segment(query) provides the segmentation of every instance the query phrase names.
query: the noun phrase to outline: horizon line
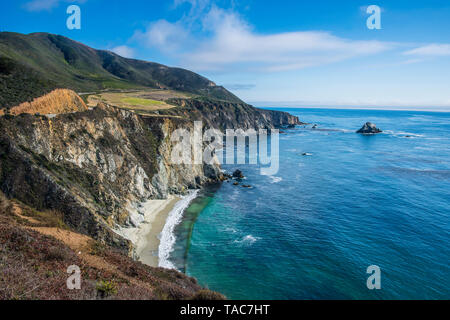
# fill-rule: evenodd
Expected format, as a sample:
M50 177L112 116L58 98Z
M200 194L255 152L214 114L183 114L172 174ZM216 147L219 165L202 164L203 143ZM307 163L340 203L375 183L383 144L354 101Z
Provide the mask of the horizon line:
M282 103L263 103L266 105L261 105L262 102L250 102L248 103L256 107L266 109L275 108L298 109L323 109L346 110L354 110L377 111L410 111L431 112L450 113L450 107L445 106L441 107L429 107L432 109L428 109L424 107L410 107L388 106L356 106L334 105L322 105L320 106L302 105L299 102L299 106L289 106Z

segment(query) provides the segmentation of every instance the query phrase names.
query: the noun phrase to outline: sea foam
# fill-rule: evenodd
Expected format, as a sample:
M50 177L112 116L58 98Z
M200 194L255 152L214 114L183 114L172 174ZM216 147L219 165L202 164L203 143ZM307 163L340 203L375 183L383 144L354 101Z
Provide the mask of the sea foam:
M269 176L271 180L271 182L272 184L281 182L283 179L283 178L275 176Z
M256 242L257 241L261 239L260 237L254 237L254 236L249 234L249 235L244 236L243 238L239 240L235 240L234 243L236 243L240 245L249 246L250 246Z
M174 232L175 228L182 220L183 215L185 210L187 209L193 199L194 200L197 196L199 191L197 190L191 192L180 200L176 204L172 210L169 214L167 218L166 223L161 234L161 239L159 247L159 267L170 269L176 269L175 265L169 260L171 252L172 254L176 240Z

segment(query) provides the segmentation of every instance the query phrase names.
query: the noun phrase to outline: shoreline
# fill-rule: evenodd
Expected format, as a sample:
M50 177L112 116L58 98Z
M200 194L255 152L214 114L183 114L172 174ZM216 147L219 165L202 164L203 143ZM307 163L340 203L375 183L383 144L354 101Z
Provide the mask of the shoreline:
M145 264L152 267L160 267L168 269L177 269L169 260L176 241L176 237L174 233L176 226L182 221L185 211L194 199L198 196L199 190L191 191L184 196L169 195L167 199L159 200L149 200L129 207L130 218L133 222L134 227L119 227L114 230L119 235L131 241L134 246L136 259Z
M160 235L165 225L168 216L175 206L181 199L170 194L167 199L159 200L149 200L145 202L133 205L127 208L130 213L130 220L133 221L134 227L119 227L113 231L121 236L131 241L135 248L135 253L138 259L136 260L153 267L158 267L159 262L158 255L158 250L160 243Z
M186 195L180 198L180 200L176 202L174 207L170 211L168 215L163 229L160 234L161 236L158 253L158 266L167 269L177 269L175 265L170 261L169 262L170 254L174 251L174 247L176 242L175 229L182 221L186 210L190 205L194 199L198 197L200 190L192 190Z
M159 267L159 254L158 254L161 241L160 238L170 213L181 199L180 197L169 196L168 200L150 200L153 201L157 201L161 202L152 215L152 221L147 221L148 226L136 244L136 251L139 257L139 261L147 265L154 267Z

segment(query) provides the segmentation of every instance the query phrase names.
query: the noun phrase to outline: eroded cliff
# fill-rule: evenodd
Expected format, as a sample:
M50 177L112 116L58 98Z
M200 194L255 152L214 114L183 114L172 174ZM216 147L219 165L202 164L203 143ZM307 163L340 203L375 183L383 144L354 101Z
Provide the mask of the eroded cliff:
M298 117L292 115L286 112L275 111L256 108L247 104L205 99L170 99L169 102L179 107L163 111L160 113L171 115L176 115L194 121L202 120L207 128L216 128L221 130L228 129L241 129L245 130L252 129L268 129L279 128L287 126L293 126L302 124Z
M111 244L132 255L132 246L128 241L113 231L117 226L134 226L133 215L141 214L139 203L149 199L166 198L168 194L181 194L192 188L197 188L208 182L216 181L220 173L219 165L212 166L196 165L173 165L170 160L172 145L169 138L172 131L181 127L188 129L192 126L191 122L182 120L156 117L143 118L131 112L100 104L91 110L53 116L22 114L16 117L8 116L0 118L0 188L10 198L15 198L35 208L57 210L63 213L65 223L75 230Z

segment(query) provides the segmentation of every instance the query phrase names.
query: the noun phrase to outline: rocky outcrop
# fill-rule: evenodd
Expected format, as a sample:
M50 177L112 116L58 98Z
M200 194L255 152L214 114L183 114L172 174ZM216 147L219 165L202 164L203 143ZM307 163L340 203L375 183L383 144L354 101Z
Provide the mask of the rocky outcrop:
M184 129L193 132L194 120L204 121L204 128L235 129L265 129L300 124L298 118L282 112L257 109L245 104L204 100L178 100L179 106L157 116L144 116L100 103L97 107L89 109L75 93L69 90L57 90L30 103L13 108L14 112L0 118L0 189L10 198L15 198L38 210L50 209L62 213L64 222L75 230L118 248L133 257L133 245L117 231L122 227L135 226L137 215L143 215L141 203L151 199L165 199L171 194L185 194L190 189L196 189L208 183L223 181L227 179L221 172L219 161L209 164L176 164L171 161L174 145L170 138L175 130ZM190 135L192 146L194 136Z
M367 122L362 128L357 131L357 133L364 134L374 134L381 133L382 131L376 127L376 125L370 122Z
M245 177L242 172L243 171L241 171L238 169L234 171L232 176L234 177L232 178L242 179L246 178Z
M192 188L197 188L206 183L218 180L220 172L219 165L173 165L169 159L173 149L169 137L172 131L181 127L190 129L191 123L180 119L156 118L143 118L131 112L104 105L100 105L92 110L49 117L25 114L15 117L0 117L0 188L10 198L15 198L37 209L50 209L62 212L64 216L64 222L74 229L119 248L131 255L133 250L129 241L112 231L117 226L131 225L130 212L140 212L139 203L149 199L166 198L168 194L181 194Z
M162 113L167 115L178 116L195 121L203 121L205 127L210 128L216 128L221 130L230 129L241 129L245 130L252 129L268 129L279 128L298 125L302 124L297 116L293 116L286 112L259 109L244 103L234 103L221 101L200 99L171 99L167 102L179 106L179 107L168 110L164 110Z

